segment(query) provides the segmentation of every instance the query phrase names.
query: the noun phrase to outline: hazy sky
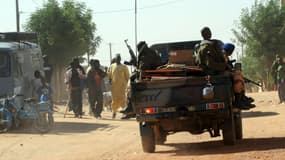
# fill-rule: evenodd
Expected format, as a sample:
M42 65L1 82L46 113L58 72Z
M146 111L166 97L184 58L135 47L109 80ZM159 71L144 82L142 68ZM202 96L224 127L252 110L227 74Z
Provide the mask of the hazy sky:
M220 39L225 42L230 42L234 36L230 30L237 27L235 25L241 14L241 10L252 6L255 0L137 0L138 13L137 11L138 41L145 40L150 45L156 43L179 41L197 40L201 39L200 34L200 29L204 26L209 26L213 33L213 38ZM109 43L112 43L112 49L113 55L121 52L123 61L129 58L128 51L124 44L124 40L129 39L130 46L135 47L135 0L76 0L79 2L85 2L88 8L93 9L93 20L97 26L97 34L101 36L103 40L95 57L99 59L102 64L109 65ZM1 18L0 32L12 31L16 31L15 0L0 0L0 20ZM23 26L26 22L32 12L41 7L46 0L19 0L19 9L21 13L20 17L21 21L21 29L23 32Z

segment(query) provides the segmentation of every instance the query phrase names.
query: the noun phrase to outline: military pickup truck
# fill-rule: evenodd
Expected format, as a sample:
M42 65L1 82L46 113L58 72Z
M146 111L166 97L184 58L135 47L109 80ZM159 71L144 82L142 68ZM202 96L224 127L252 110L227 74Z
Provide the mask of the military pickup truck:
M163 144L166 140L168 135L178 132L186 131L194 135L209 132L211 137L215 137L220 136L220 131L222 131L223 141L225 145L234 145L238 139L242 139L242 127L241 112L238 107L233 106L234 94L232 88L232 81L230 76L226 74L216 75L211 76L203 74L201 69L190 60L187 65L179 64L173 64L172 66L160 69L140 71L140 77L131 82L131 100L133 108L136 114L136 118L139 123L142 147L144 152L150 153L155 151L155 144ZM193 59L193 52L195 45L200 41L189 41L187 42L182 42L158 44L152 45L151 48L157 51L163 58L173 61L173 57L168 57L169 53L174 52L190 53ZM190 55L184 55L185 58Z

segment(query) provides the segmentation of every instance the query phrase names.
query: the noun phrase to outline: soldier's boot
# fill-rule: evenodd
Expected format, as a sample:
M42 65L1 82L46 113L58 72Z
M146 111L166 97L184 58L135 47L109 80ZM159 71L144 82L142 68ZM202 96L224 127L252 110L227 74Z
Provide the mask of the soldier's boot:
M253 104L251 104L253 101L253 99L245 96L244 94L236 94L235 105L239 107L240 109L244 110L248 110L252 108L257 107Z
M254 105L256 104L252 104L254 101L254 99L250 97L245 96L245 94L242 94L241 100L242 98L243 103L251 108L257 107Z
M241 94L241 98L248 102L249 103L253 103L254 101L255 100L251 97L249 97L245 95L245 91L244 90Z
M118 112L125 114L133 114L134 113L130 99L128 99L127 106L126 108Z

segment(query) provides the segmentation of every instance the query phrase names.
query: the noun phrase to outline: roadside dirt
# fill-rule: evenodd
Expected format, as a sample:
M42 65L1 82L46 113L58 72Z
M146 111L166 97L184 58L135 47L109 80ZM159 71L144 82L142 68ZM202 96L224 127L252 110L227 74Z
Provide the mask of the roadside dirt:
M74 118L71 113L64 119L63 114L64 106L59 107L61 111L55 114L55 127L50 133L42 135L31 129L25 129L15 130L8 133L0 134L0 160L72 160L146 160L150 159L155 160L169 160L173 159L178 160L229 160L280 160L285 158L285 104L277 104L278 101L276 92L264 92L262 93L253 93L248 95L254 97L257 107L249 111L243 112L244 139L240 141L234 146L224 146L222 142L222 137L210 138L209 134L205 133L201 135L192 135L186 132L179 133L169 136L165 145L156 145L156 153L150 154L142 153L141 145L138 127L138 123L134 119L128 120L120 120L120 114L113 121L111 118L111 112L107 111L103 112L103 119L99 120L89 116L79 119Z

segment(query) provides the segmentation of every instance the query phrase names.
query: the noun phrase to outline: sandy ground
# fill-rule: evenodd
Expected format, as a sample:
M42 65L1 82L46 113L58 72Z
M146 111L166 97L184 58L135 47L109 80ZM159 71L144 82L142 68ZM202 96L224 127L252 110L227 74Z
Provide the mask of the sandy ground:
M243 112L244 139L240 141L234 146L224 146L221 137L211 138L207 132L201 135L192 135L186 132L179 133L169 136L165 145L156 145L156 153L151 154L143 153L141 145L138 127L138 123L134 119L128 120L120 120L120 114L113 121L111 118L111 113L107 111L103 112L103 119L99 120L89 116L79 119L74 118L71 113L64 119L62 112L64 108L60 106L61 112L55 114L55 126L53 130L47 134L41 135L31 128L15 130L8 133L0 134L0 160L92 160L146 160L150 159L155 160L169 160L173 159L178 160L219 160L280 160L285 159L285 104L277 104L277 92L264 92L260 93L247 94L255 98L257 107L249 111Z

